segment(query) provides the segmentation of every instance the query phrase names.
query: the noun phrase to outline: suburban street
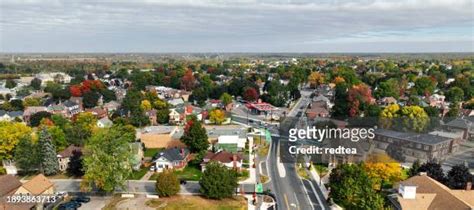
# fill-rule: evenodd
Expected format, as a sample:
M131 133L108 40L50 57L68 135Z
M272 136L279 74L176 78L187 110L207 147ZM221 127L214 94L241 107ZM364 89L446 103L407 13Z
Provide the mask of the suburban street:
M302 118L300 116L296 117L300 111L304 111L310 101L309 97L311 92L302 90L302 97L288 114L287 119L277 134L275 130L269 130L272 134L272 142L270 151L267 160L267 168L272 181L271 184L272 191L277 197L277 204L280 209L329 209L321 190L315 180L311 180L301 179L296 172L294 157L290 156L286 147L289 144L283 143L289 139L287 139L288 133L288 129L296 126Z

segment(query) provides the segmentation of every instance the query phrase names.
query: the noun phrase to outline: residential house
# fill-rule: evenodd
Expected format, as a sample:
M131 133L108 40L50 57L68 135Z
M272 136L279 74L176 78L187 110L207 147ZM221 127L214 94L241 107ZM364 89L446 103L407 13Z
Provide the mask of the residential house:
M178 125L182 123L181 115L177 110L173 108L174 109L170 109L169 118L169 123L173 125Z
M155 169L157 172L161 172L166 169L181 169L185 167L190 159L190 154L188 149L186 148L169 148L158 153L154 158L153 162L155 165Z
M322 102L324 103L324 107L329 110L332 109L332 108L334 105L329 98L323 95L318 95L320 96L314 97L312 101L315 102Z
M14 194L20 194L39 195L51 195L55 193L55 189L54 184L47 179L43 174L39 174L34 177L26 182L22 184L22 186L17 189Z
M103 108L110 114L114 112L119 108L121 104L116 101L111 101L103 104Z
M72 157L75 152L81 152L81 148L73 145L71 145L64 149L63 151L59 152L57 156L59 165L59 170L65 172L68 167L69 162L71 157Z
M11 196L15 194L15 190L16 192L22 185L22 184L15 176L11 175L1 175L0 178L0 199L0 210L27 210L31 209L36 205L33 203L15 203L7 202L7 196Z
M89 112L91 113L98 118L98 119L103 118L108 116L108 114L107 110L102 108L97 107L93 108L84 110L85 112Z
M455 153L459 147L460 140L431 134L404 132L382 129L378 129L374 132L375 134L374 141L376 149L379 149L385 151L390 144L394 144L402 150L402 153L408 162L412 162L417 159L425 161L436 159L437 160L443 160L447 158L449 154Z
M378 100L377 103L381 106L387 106L392 104L396 104L397 102L397 100L393 97L389 96L391 97L384 97Z
M82 108L81 108L80 104L75 101L71 100L68 100L63 103L63 104L66 109L66 115L67 117L71 117L81 112Z
M471 189L473 184L469 182L465 190L455 190L451 189L439 182L426 175L426 173L421 173L420 175L414 176L398 184L398 193L387 196L393 208L397 210L412 209L418 209L441 210L443 209L470 210L474 209L474 191Z
M104 117L100 119L97 122L97 126L100 128L108 128L112 127L113 123L108 117Z
M169 99L168 103L173 106L175 107L181 105L182 105L184 104L184 100L181 98L174 98L170 100Z
M157 110L153 109L151 110L149 110L145 112L145 114L149 119L151 125L154 126L158 124L157 121Z
M321 101L314 101L310 104L310 108L306 110L306 115L310 121L318 117L320 117L324 118L329 117L330 113L328 109L327 108L326 103Z
M40 84L45 87L48 82L65 83L70 83L72 77L62 72L53 72L49 73L42 73L35 75L35 79L36 78L40 79L42 83Z
M447 107L447 104L445 102L445 97L444 95L434 94L428 98L428 101L430 106L440 108Z
M63 104L59 103L61 104L52 104L47 107L49 113L50 112L52 114L62 115L62 116L66 117L68 116L68 112L66 108Z
M7 122L16 121L22 121L23 119L23 111L13 111L7 112L3 110L0 110L0 121L9 121Z
M14 97L16 95L15 91L12 90L4 87L0 87L0 95L6 96L7 95L11 95L9 96Z
M32 115L39 112L46 112L48 111L47 107L43 106L32 106L25 108L25 109L23 113L23 118L25 122L29 123L29 121Z
M227 167L227 168L234 169L239 171L242 167L243 159L241 155L236 153L232 153L227 151L220 151L216 153L215 153L208 151L204 158L203 157L203 162L201 163L201 167L202 171L205 171L206 167L207 164L211 162L217 162Z

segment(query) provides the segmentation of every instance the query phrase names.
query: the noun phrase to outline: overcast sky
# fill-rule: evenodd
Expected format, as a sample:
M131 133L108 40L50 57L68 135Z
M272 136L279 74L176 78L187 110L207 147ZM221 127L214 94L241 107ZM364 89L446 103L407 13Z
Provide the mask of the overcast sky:
M123 0L0 0L0 52L474 52L474 0L293 0Z

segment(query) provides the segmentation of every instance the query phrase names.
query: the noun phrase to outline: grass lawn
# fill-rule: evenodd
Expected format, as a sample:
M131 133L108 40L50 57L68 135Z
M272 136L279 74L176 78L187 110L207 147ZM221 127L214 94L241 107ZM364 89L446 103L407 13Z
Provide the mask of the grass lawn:
M188 164L183 170L177 170L174 172L178 177L178 179L186 180L191 181L199 181L202 175L202 173L199 167L200 166Z
M257 153L260 157L264 157L267 156L267 155L269 151L269 144L265 143L264 144L260 144L257 148Z
M141 168L139 169L141 170L136 171L132 171L132 173L130 177L129 178L129 179L134 180L138 180L142 178L147 172L150 169L143 167Z
M192 181L198 181L201 179L202 173L198 166L197 166L189 164L182 170L176 170L173 172L177 175L178 179ZM148 179L151 180L156 180L156 177L157 179L159 173L155 173Z
M198 196L175 196L171 197L165 197L158 199L154 199L146 201L146 205L152 208L167 210L192 210L196 209L217 210L242 210L247 209L247 202L245 198L240 196L219 200L206 199L206 198Z
M328 167L326 165L322 164L313 164L312 166L316 171L319 175L320 177L324 177L328 172Z
M309 176L304 167L301 167L297 166L297 174L302 178L306 179L310 179Z
M162 148L147 148L144 153L144 156L147 157L152 157L157 153L160 151L165 150Z

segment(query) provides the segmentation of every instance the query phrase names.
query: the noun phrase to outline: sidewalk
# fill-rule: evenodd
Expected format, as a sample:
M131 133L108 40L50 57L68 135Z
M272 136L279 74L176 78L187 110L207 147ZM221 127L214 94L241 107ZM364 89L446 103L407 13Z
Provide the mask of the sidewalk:
M254 184L257 182L256 173L256 168L253 167L255 163L254 161L255 155L253 151L253 149L254 143L253 138L249 138L249 169L248 167L249 174L249 178L245 180L239 182L239 184Z
M324 184L324 182L322 182L320 177L319 175L313 167L310 171L309 169L310 175L316 182L320 188L326 200L329 196L329 192L326 188Z

